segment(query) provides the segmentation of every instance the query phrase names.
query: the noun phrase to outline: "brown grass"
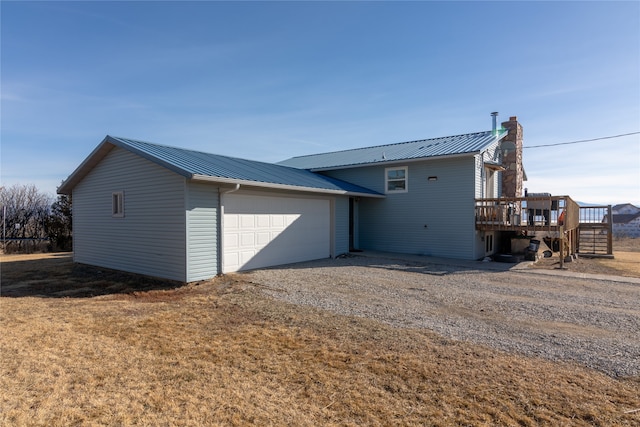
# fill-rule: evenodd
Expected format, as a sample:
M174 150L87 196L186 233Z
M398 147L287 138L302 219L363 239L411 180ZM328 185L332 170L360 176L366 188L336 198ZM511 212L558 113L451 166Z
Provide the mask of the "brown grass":
M185 286L84 266L74 266L68 257L52 257L48 259L15 261L4 256L2 266L2 289L12 290L14 297L0 298L0 424L5 425L293 425L388 426L509 425L640 426L640 391L640 378L618 379L578 366L507 354L471 344L447 340L427 331L393 328L371 320L339 316L317 310L284 304L264 297L240 275Z
M599 274L640 278L640 238L614 238L613 245L614 259L581 257L571 262L564 262L564 269L582 273ZM541 259L532 266L533 268L552 269L559 267L559 259L557 253L550 258L545 258Z

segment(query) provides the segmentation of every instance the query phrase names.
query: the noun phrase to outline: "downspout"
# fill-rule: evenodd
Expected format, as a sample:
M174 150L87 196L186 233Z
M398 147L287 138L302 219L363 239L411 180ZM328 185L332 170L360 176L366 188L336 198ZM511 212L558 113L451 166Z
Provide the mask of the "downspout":
M235 187L231 189L226 190L219 192L219 195L232 193L238 191L240 188L240 184L235 184Z
M223 250L224 246L223 237L224 233L223 232L224 223L223 220L224 214L223 195L229 194L238 191L240 188L240 184L235 184L234 188L223 190L218 189L218 204L219 208L218 213L218 224L217 237L218 243L217 252L217 256L218 274L223 274Z

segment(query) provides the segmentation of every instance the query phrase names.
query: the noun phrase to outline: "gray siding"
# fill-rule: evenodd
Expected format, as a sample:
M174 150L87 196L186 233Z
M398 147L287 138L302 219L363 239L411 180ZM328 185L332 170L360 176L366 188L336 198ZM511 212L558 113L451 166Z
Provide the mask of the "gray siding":
M387 194L385 199L374 199L362 198L359 202L359 244L361 249L388 251L403 253L411 253L465 259L476 259L476 239L474 212L474 200L476 192L476 159L472 156L432 160L420 162L399 163L395 166L408 166L408 193ZM385 165L324 172L329 175L384 193L385 177ZM428 181L429 176L436 176L438 181Z
M184 178L127 151L119 148L115 148L73 189L74 258L77 262L181 281L185 281L185 182ZM112 218L112 192L124 191L124 218Z
M336 256L349 252L349 198L340 196L335 198L334 211L335 231L334 238L334 251L333 255Z
M497 144L494 144L486 151L481 155L479 154L475 156L475 198L496 198L501 197L502 181L502 173L497 171L493 175L491 179L493 180L493 192L490 194L486 192L488 176L485 176L486 171L483 171L484 162L496 162L493 159L495 153L493 150L497 149Z
M475 172L474 176L475 198L482 198L483 196L482 163L481 157L478 155L474 156Z
M188 282L213 278L218 272L218 235L217 230L218 224L219 202L218 187L211 184L201 183L187 183L187 209L186 213L187 223L187 276L186 281Z

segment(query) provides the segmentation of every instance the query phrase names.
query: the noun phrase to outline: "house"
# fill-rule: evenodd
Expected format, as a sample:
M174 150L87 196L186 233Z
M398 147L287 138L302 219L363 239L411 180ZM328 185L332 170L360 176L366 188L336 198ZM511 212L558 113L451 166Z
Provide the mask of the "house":
M474 199L479 198L518 197L522 195L524 172L522 164L522 127L514 116L497 130L494 113L493 130L482 132L290 158L279 164L306 169L316 173L356 184L384 194L386 198L351 198L350 203L350 248L406 253L474 260L496 253L497 232L477 230L474 215Z
M497 130L494 116L493 129L489 131L299 157L273 164L223 156L117 137L107 136L61 185L57 192L73 195L74 258L76 262L186 282L208 279L218 274L336 256L357 249L380 250L477 260L493 252L494 232L475 230L474 203L478 197L498 197L509 192L516 196L521 192L523 174L521 165L522 129L514 116Z
M73 195L73 232L74 261L104 267L186 282L208 279L220 273L334 256L348 251L347 231L349 197L375 198L384 196L369 189L307 171L271 164L181 149L122 138L107 136L58 189L59 193Z
M613 234L617 236L634 237L640 237L640 208L628 203L626 204L621 204L613 206L612 209Z

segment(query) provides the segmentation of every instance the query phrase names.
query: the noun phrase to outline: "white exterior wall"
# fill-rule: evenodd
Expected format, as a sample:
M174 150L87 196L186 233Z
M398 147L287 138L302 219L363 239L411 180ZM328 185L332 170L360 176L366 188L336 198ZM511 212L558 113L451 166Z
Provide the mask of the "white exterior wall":
M116 147L98 164L93 168L73 190L74 261L82 263L186 282L185 190L186 184L185 178L125 150ZM112 192L124 192L124 217L115 219L112 215Z

